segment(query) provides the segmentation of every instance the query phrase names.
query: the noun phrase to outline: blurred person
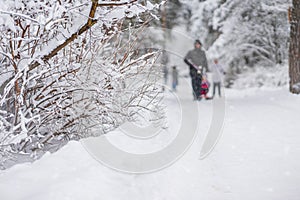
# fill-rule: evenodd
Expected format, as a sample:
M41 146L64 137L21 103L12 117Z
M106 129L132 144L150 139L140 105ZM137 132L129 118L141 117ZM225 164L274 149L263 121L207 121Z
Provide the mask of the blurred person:
M168 73L169 75L168 65L167 67L169 60L169 58L167 53L166 50L163 50L161 56L161 63L163 68L163 72L164 84L167 85L168 85ZM164 91L164 86L163 89Z
M201 89L201 94L200 92L201 97L202 97L207 100L212 99L212 98L207 96L207 95L209 91L210 84L208 80L207 79L206 75L204 75L202 76Z
M178 71L175 65L174 67L173 65L172 70L172 87L173 91L176 91L176 88L178 84Z
M192 83L193 93L194 100L201 100L201 90L202 74L209 71L208 68L206 55L204 51L201 47L202 47L202 42L201 44L200 40L195 40L194 47L195 48L189 51L188 52L186 56L185 55L184 61L189 67L190 71L190 75Z
M216 91L217 88L218 90L219 97L221 97L221 86L223 75L227 74L226 73L221 65L219 64L218 59L214 59L213 64L211 68L212 74L213 86L213 90L212 99L215 95Z

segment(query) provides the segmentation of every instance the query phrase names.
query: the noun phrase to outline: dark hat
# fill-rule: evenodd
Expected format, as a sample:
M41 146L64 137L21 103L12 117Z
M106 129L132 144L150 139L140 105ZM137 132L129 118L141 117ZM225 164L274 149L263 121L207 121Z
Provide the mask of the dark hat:
M200 40L198 39L194 41L196 42L194 43L196 46L197 43L201 45L202 47L202 44Z

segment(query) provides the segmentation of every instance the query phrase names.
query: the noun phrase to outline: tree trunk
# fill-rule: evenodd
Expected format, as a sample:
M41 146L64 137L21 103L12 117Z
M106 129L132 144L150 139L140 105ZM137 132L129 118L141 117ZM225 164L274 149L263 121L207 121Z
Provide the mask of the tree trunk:
M293 6L289 12L290 16L289 17L291 26L290 35L289 60L289 68L290 86L290 90L291 92L296 94L300 94L300 0L293 0Z

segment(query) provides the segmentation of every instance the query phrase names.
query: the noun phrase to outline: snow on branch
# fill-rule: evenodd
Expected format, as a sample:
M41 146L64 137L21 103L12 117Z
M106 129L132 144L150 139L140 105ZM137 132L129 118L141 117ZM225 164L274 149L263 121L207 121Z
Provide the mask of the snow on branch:
M106 2L98 3L97 6L100 7L106 6L110 7L117 6L122 6L130 4L132 4L138 1L139 0L133 0L129 1L121 1L115 2L117 1Z
M139 50L141 41L141 31L123 33L123 30L132 30L127 23L123 23L127 18L141 15L150 11L148 7L141 5L136 1L130 1L114 2L119 6L99 6L98 1L92 0L81 0L75 1L61 0L55 3L51 0L47 0L37 3L33 0L26 0L16 4L11 0L3 10L10 13L0 14L0 21L12 21L8 27L7 22L0 27L0 58L3 65L0 69L0 166L6 168L15 163L10 156L23 156L28 160L37 159L47 151L54 151L58 149L70 140L78 140L82 138L104 134L128 120L136 120L138 115L150 120L163 118L163 110L160 106L160 90L158 90L157 81L160 76L160 70L156 67L155 62L159 53L152 50L143 51ZM142 31L144 25L139 22ZM30 20L29 16L36 21ZM132 4L136 6L127 6Z
M93 20L94 17L96 12L97 6L97 2L93 1L90 11L90 13L87 21L78 31L74 33L66 40L61 44L59 45L54 49L47 55L44 56L40 59L43 60L45 62L47 61L54 56L61 50L73 41L80 35L85 32L89 29L95 24L97 23L97 20ZM41 64L41 63L37 61L35 62L29 66L29 70L31 70L37 67Z
M19 13L6 11L0 10L0 14L5 14L13 16L18 16L22 18L27 19L33 22L38 23L39 23L39 21L30 17L30 16Z

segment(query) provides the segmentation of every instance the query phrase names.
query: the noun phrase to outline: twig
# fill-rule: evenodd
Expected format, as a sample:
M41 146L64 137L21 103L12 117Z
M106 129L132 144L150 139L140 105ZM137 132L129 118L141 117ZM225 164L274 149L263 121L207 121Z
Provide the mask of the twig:
M115 3L117 2L113 3L112 2L108 3L98 3L97 7L101 7L108 6L106 7L121 6L131 4L135 2L137 2L137 0L133 0L129 2L121 2Z

